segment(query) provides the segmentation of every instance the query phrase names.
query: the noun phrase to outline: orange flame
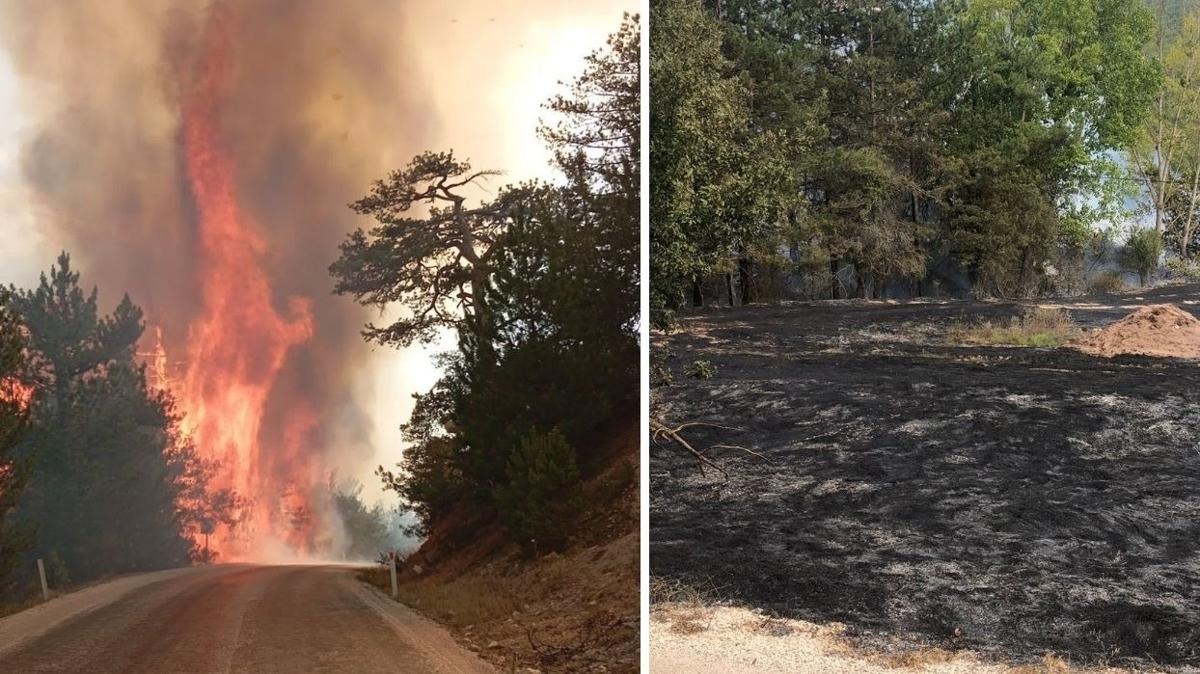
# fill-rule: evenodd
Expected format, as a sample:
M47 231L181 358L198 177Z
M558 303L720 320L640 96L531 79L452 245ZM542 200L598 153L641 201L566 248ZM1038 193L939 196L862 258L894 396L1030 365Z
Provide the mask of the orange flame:
M286 315L274 308L270 281L261 263L266 246L236 200L234 167L219 135L219 108L231 71L228 34L230 15L218 5L207 25L206 50L199 63L194 84L183 100L183 142L189 184L198 211L199 265L204 309L189 327L186 371L178 391L185 418L201 454L222 464L212 489L232 488L250 501L236 529L218 528L210 543L226 560L255 558L268 538L288 542L293 549L303 549L312 534L291 522L287 511L308 509L308 490L315 483L305 460L305 438L316 426L316 415L308 407L291 410L283 457L265 455L260 436L267 399L290 350L312 336L311 302L306 298L289 298Z
M0 378L0 401L8 403L14 403L22 410L27 410L32 401L35 391L33 386L25 384L19 380L13 377L7 377L5 378Z

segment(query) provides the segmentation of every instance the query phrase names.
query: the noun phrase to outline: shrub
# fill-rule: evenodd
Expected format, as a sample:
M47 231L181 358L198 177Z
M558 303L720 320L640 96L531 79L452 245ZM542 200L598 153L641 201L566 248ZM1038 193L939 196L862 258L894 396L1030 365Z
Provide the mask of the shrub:
M1151 228L1132 229L1120 255L1120 263L1127 270L1138 274L1141 286L1145 286L1151 274L1157 267L1163 251L1163 245L1161 236L1157 231Z
M1188 280L1196 280L1200 279L1200 262L1193 260L1188 260L1181 258L1172 258L1166 261L1166 265L1172 277Z
M649 379L651 387L668 386L673 383L673 374L667 362L670 353L660 349L652 349L650 357L651 362Z
M48 577L48 583L55 588L62 588L71 584L71 578L66 564L59 553L56 549L51 551L48 558L45 563Z
M1121 274L1114 271L1108 271L1090 280L1088 284L1088 293L1094 295L1115 294L1125 290L1126 286Z
M1030 307L1024 309L1020 315L1011 318L1006 326L987 322L972 325L961 323L953 324L948 332L948 341L958 344L987 345L1007 345L1033 347L1056 347L1074 339L1079 332L1066 311L1056 308Z
M695 360L685 369L685 374L698 379L707 380L712 378L716 373L716 367L710 361L704 360Z
M535 554L564 547L572 528L583 507L582 485L574 451L560 431L555 428L547 432L534 430L521 439L520 446L510 453L507 469L507 484L496 491L496 501L508 529L521 545Z

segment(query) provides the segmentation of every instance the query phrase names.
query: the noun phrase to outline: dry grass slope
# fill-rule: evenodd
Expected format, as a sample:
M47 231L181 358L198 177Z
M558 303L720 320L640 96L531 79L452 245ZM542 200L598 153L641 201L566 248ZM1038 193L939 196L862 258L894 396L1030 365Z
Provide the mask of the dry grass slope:
M501 532L495 523L473 532L465 545L451 551L435 540L426 547L439 550L437 555L416 555L423 564L421 575L406 569L400 588L400 601L449 627L456 639L504 672L636 672L638 668L639 603L638 598L639 518L637 425L609 439L611 460L583 486L587 508L571 545L561 553L551 553L534 560L525 559L514 544L497 544ZM362 579L384 588L391 582L385 569L372 569ZM434 536L445 538L457 533L436 530Z

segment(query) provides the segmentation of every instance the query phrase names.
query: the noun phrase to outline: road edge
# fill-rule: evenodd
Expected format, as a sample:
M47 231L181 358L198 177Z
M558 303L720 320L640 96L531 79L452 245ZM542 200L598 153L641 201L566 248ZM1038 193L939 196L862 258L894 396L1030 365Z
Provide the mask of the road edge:
M446 674L485 674L498 672L492 665L455 639L447 628L410 607L392 598L373 586L349 574L346 579L355 586L356 592L365 604L372 608L393 631L410 643L417 647L435 669Z
M0 618L0 657L49 632L70 620L83 616L119 600L134 591L162 581L226 567L222 566L190 566L124 576L54 597L48 601L7 616Z

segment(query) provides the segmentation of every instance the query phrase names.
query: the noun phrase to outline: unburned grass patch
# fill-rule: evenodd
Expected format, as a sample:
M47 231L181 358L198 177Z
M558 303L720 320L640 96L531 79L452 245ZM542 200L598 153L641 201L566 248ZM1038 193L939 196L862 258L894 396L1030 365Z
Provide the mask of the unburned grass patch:
M651 612L655 620L664 623L672 633L683 635L699 634L708 630L712 624L714 613L712 608L714 601L711 589L703 589L677 580L658 577L651 577L649 589Z
M1069 313L1059 308L1027 307L1017 316L1012 317L1007 323L989 321L973 322L960 321L952 324L947 333L947 339L951 344L966 345L998 345L1046 348L1062 346L1077 338L1080 333L1078 328L1071 319Z
M660 577L651 577L649 583L649 597L652 611L657 606L702 606L714 603L715 599L714 589L710 587L704 588L675 579Z
M668 623L670 631L676 634L685 635L699 634L706 631L710 628L712 620L712 611L699 608L685 609L681 608L675 608L659 613L658 618Z
M1070 674L1077 671L1070 663L1060 657L1050 653L1046 653L1039 663L1019 666L1013 669L1012 674Z
M788 620L783 619L770 615L766 615L750 621L746 624L747 631L756 634L761 634L773 637L784 637L792 635L796 630Z
M1120 272L1110 271L1100 275L1089 281L1087 288L1088 295L1109 295L1123 292L1128 289Z

